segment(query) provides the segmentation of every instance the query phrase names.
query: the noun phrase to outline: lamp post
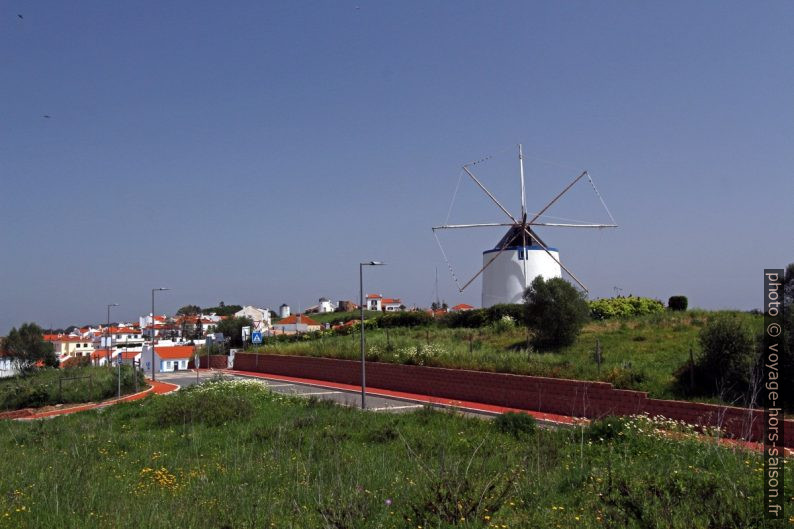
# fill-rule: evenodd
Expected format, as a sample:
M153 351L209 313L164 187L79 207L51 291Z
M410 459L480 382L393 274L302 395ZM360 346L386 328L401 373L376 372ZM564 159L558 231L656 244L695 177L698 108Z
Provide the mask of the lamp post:
M152 380L155 381L155 326L154 322L155 308L154 302L155 298L155 292L160 291L167 291L171 289L161 287L152 289L152 299L151 328L151 361L152 363L151 368Z
M360 345L361 359L361 408L366 410L366 373L365 350L365 336L364 313L363 280L363 266L378 266L385 265L385 263L374 261L369 261L371 262L360 263L359 269L360 275L360 307L361 321L360 325L361 329L361 341Z
M116 307L120 305L116 303L107 305L107 318L106 337L106 341L105 345L107 349L106 362L110 368L110 353L111 355L110 344L111 339L110 330L110 311L111 307Z

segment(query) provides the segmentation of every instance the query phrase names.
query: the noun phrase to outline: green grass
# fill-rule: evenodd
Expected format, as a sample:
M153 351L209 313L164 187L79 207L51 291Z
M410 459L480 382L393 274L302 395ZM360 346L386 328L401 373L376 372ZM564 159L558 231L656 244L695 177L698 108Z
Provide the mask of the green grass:
M0 411L14 410L27 407L37 407L62 403L77 403L103 400L117 395L118 373L117 368L87 366L64 369L51 368L40 369L28 375L0 379ZM134 392L136 387L131 366L122 366L122 395ZM141 390L145 387L142 374L138 373L137 387ZM62 381L59 386L59 379L66 379L75 377L91 377Z
M754 454L735 452L681 433L678 441L654 432L660 425L641 420L610 435L615 422L588 430L506 429L498 423L425 409L404 415L367 413L314 400L299 400L238 384L214 383L201 388L34 423L5 422L0 430L0 452L15 456L0 458L0 527L147 528L385 528L584 527L785 527L785 523L765 523L762 517L761 458ZM788 464L786 481L793 478Z
M499 325L479 329L417 328L402 328L389 330L375 329L366 331L367 353L370 360L534 375L611 382L620 388L642 390L657 398L690 398L676 388L674 373L689 361L690 347L696 357L699 352L698 333L708 319L725 312L696 311L666 312L622 320L608 320L588 323L574 345L555 353L538 353L526 349L527 336L524 328ZM358 333L346 336L326 336L313 340L274 343L252 350L271 354L290 354L355 359L359 356L359 337ZM759 330L762 324L761 316L738 312L729 312ZM602 364L600 370L592 357L597 339L602 347Z

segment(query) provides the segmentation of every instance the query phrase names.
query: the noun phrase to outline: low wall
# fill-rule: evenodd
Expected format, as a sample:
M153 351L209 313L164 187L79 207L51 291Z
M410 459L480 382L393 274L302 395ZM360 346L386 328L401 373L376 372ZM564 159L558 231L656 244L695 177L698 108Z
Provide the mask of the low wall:
M609 415L627 415L647 413L652 416L658 415L700 426L720 426L732 437L760 441L763 433L763 412L758 410L683 401L664 400L649 398L646 392L616 389L611 383L550 378L467 370L367 362L367 383L369 387L419 394L578 417L597 418ZM314 379L354 385L360 385L360 363L356 361L298 356L236 353L234 369ZM794 447L794 420L786 420L784 446ZM225 356L213 357L210 364L215 367L215 358L223 360L221 368L225 367ZM205 357L201 358L203 368Z
M224 355L210 355L209 358L206 356L200 356L199 360L200 368L205 369L209 367L213 369L226 369L228 366L228 356ZM191 358L188 365L188 369L195 369L195 364L193 358Z

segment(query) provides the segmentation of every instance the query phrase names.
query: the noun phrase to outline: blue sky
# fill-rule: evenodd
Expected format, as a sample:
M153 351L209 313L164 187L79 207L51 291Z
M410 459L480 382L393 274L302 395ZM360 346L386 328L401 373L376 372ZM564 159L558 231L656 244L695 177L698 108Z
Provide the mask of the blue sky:
M483 167L483 178L512 209L519 205L513 146L521 142L528 156L529 210L536 210L581 170L589 170L621 228L608 232L540 232L596 297L612 295L614 285L634 294L660 297L685 293L694 307L747 309L761 306L762 269L794 262L794 148L794 35L790 30L794 7L790 2L363 2L99 2L10 1L0 9L0 282L0 333L29 320L56 327L104 320L106 303L120 302L113 319L132 319L148 311L151 287L172 287L158 298L159 310L170 312L187 303L310 306L320 297L357 299L359 260L381 259L390 265L367 271L367 290L400 297L408 304L429 305L438 267L440 296L448 302L479 304L479 283L458 294L429 227L444 222L462 163L496 152L494 164ZM483 252L502 237L499 231L442 239L458 275L476 272ZM467 182L462 183L451 221L500 221L499 212ZM586 185L550 213L587 220L599 213Z

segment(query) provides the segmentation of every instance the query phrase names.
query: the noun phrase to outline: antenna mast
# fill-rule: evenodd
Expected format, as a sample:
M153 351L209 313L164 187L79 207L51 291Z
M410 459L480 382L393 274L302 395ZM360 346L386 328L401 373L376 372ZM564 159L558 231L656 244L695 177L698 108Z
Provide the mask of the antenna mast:
M436 302L437 308L440 308L440 304L438 288L438 269L436 265L435 272L435 288Z
M525 187L524 168L523 160L522 145L520 144L518 145L519 155L520 173L521 195L521 216L523 220L526 212Z

